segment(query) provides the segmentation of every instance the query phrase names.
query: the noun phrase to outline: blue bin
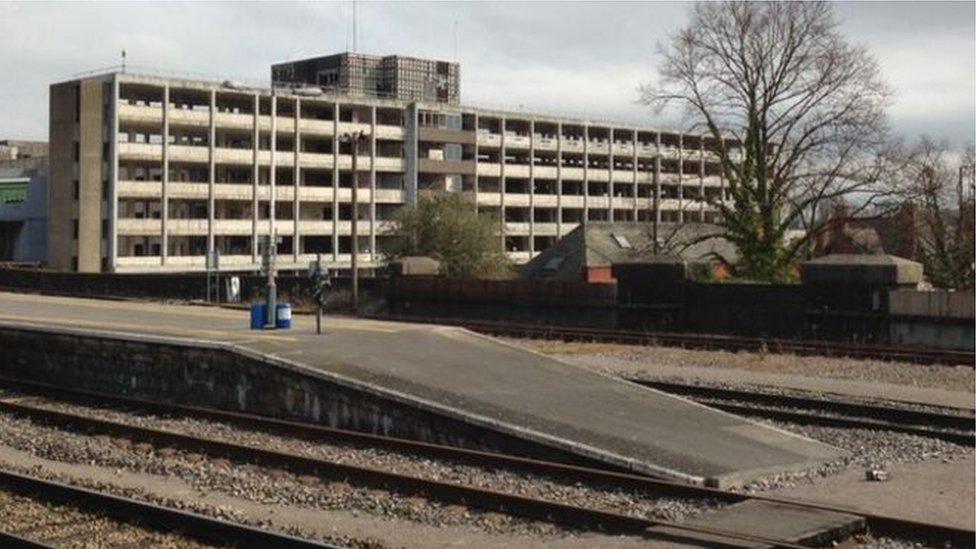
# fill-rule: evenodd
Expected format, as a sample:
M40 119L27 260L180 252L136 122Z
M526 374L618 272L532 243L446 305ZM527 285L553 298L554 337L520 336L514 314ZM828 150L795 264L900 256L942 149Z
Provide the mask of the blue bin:
M281 329L290 329L292 325L292 307L290 303L287 302L277 303L276 310L276 328Z
M267 321L267 307L266 303L260 302L255 302L251 304L250 315L250 328L254 330L258 330L262 329Z

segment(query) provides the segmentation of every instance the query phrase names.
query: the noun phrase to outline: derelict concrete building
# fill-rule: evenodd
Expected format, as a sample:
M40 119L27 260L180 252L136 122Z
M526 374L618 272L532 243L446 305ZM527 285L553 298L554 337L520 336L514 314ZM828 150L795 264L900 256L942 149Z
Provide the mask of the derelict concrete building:
M382 266L394 213L427 189L468 194L481 212L502 219L499 243L515 262L525 262L586 221L711 222L717 214L709 202L728 197L710 138L610 122L476 108L442 102L360 96L290 85L271 89L249 88L233 83L110 71L50 86L50 266L56 269L111 272L203 271L208 250L218 250L223 270L251 270L260 267L259 240L271 232L271 202L274 197L279 270L304 269L316 253L323 253L331 268L345 268L350 262L352 215L357 216L361 267ZM359 148L358 170L353 174L351 145L341 137L360 130L367 136ZM354 209L350 189L356 184L359 201Z

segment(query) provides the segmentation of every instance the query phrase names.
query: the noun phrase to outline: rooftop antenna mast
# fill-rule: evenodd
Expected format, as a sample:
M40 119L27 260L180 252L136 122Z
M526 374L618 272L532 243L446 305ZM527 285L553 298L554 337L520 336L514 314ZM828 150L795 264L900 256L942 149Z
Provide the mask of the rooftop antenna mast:
M453 29L454 33L453 38L453 60L456 64L458 61L458 22L456 18L453 23Z
M358 5L356 0L352 0L352 6L353 10L352 17L353 26L352 33L352 49L353 53L357 53L357 17Z
M122 64L121 69L122 67L122 73L126 73L126 50L122 48L121 54L121 58Z

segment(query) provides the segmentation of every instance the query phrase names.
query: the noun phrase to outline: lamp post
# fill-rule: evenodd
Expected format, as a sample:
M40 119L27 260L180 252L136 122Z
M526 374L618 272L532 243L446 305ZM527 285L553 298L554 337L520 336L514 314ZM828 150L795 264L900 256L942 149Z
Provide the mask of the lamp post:
M358 312L358 257L359 253L358 240L358 150L360 142L365 136L365 132L359 131L345 133L341 138L343 142L349 142L352 150L352 171L351 194L352 207L351 224L351 262L350 266L351 272L351 296L353 313Z

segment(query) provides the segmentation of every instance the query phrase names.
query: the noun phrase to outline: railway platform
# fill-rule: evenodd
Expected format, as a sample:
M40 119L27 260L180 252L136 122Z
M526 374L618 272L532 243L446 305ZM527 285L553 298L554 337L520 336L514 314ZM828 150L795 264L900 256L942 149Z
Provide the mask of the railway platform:
M0 293L0 324L25 328L63 328L99 335L151 340L160 336L186 342L216 342L303 367L338 380L348 380L378 395L390 395L467 423L633 471L721 487L742 483L765 474L805 468L844 457L843 450L656 391L584 369L458 328L333 317L325 319L326 334L315 335L313 318L297 317L289 331L250 331L246 312L202 307Z

